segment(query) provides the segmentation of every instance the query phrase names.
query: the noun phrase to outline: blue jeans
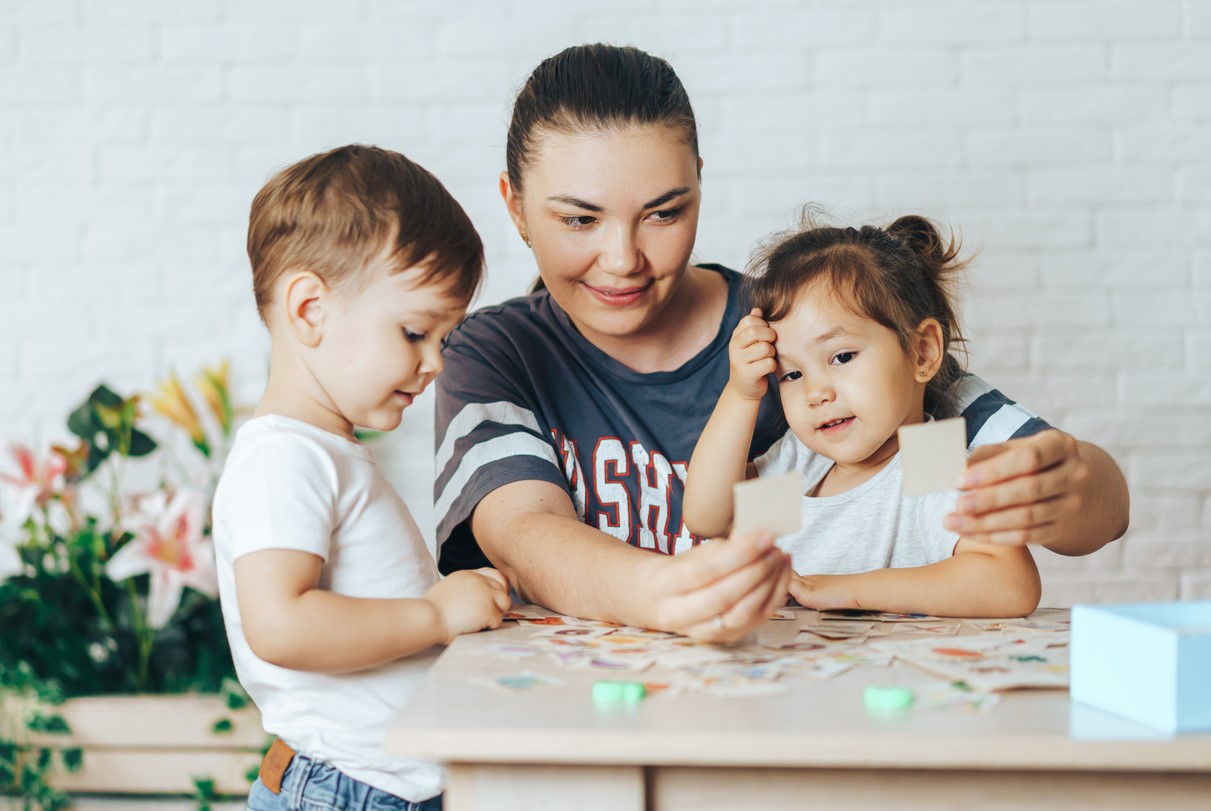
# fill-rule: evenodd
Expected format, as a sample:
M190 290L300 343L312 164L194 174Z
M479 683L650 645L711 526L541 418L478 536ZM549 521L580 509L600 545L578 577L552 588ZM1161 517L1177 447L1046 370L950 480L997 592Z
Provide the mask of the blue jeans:
M412 802L367 785L344 774L329 764L297 754L291 761L282 780L281 792L275 795L258 779L252 786L248 800L249 811L442 811L442 795L419 802Z

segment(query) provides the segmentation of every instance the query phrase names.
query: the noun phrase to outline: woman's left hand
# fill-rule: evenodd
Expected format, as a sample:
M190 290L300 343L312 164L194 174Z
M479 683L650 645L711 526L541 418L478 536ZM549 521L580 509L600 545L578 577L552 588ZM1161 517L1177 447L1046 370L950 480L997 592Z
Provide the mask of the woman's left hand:
M1047 546L1064 541L1084 503L1083 487L1091 475L1090 466L1081 457L1077 441L1069 434L1050 428L1035 435L977 448L971 454L959 488L964 491L958 501L956 511L945 518L944 525L968 541L1017 545L1036 544Z

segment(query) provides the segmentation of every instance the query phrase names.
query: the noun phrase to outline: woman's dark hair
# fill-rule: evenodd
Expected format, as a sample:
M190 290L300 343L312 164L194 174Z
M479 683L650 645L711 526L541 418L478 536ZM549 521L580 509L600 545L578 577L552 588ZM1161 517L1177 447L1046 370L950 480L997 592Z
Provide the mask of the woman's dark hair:
M698 146L696 120L686 91L669 63L634 47L599 44L586 44L568 48L540 63L525 82L516 99L507 138L506 160L509 179L516 194L521 192L523 174L541 130L569 133L616 128L629 125L665 125L679 132L698 158Z
M925 410L933 415L951 415L954 404L954 385L964 373L959 361L950 353L953 346L964 343L954 309L956 276L971 260L959 258L961 245L951 232L945 240L932 222L916 214L901 217L885 227L867 225L857 229L818 225L814 211L806 209L799 229L774 236L751 260L742 293L748 307L760 307L766 320L779 321L788 314L800 292L813 284L827 284L854 310L895 332L904 350L909 353L911 338L922 321L932 317L941 324L944 355L942 366L926 387Z

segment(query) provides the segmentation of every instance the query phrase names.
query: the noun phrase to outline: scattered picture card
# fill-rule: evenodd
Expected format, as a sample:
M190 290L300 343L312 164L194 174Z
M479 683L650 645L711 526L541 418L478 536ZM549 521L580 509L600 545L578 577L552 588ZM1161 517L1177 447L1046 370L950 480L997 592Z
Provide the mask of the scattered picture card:
M902 426L897 430L903 477L903 496L908 497L934 492L956 489L967 462L967 446L965 420L961 417L939 420Z
M753 479L735 484L733 489L734 507L733 533L738 533L763 530L779 537L796 532L800 528L802 503L805 485L805 479L801 471L792 471L778 476Z

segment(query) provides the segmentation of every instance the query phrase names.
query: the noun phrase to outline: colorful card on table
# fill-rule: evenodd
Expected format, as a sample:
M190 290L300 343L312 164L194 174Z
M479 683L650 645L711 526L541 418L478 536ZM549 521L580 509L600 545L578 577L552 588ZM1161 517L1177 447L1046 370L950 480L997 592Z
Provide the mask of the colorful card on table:
M902 426L897 430L903 477L903 496L908 497L934 492L956 489L967 462L967 446L965 420L961 417Z
M765 530L778 537L797 532L801 524L801 512L805 483L803 474L798 470L776 476L754 479L735 484L733 489L734 507L733 533Z

